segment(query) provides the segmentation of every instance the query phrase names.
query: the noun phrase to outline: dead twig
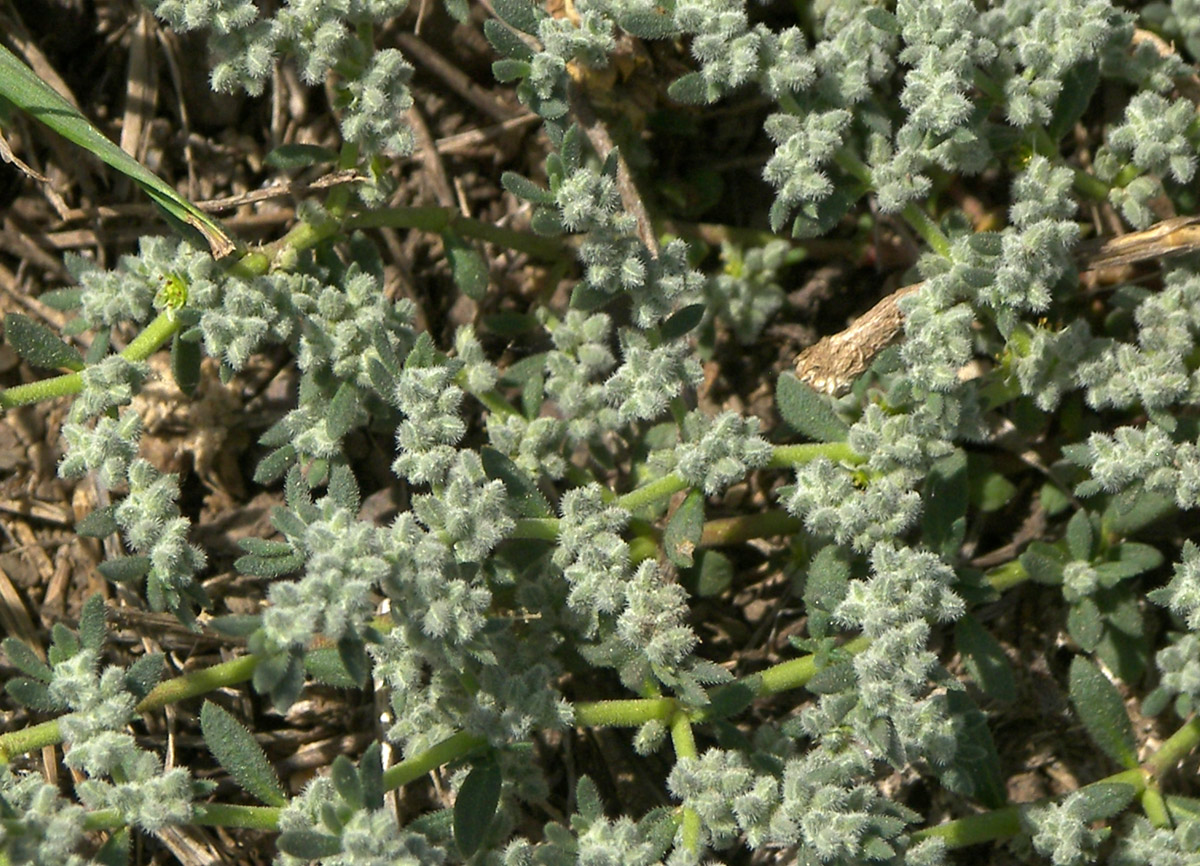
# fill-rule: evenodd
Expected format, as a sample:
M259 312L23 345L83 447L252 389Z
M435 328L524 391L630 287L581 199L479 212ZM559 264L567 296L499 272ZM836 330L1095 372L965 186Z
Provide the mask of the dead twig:
M917 283L896 290L881 300L846 329L836 334L825 337L799 354L795 362L796 376L820 392L836 396L848 391L854 380L866 370L878 354L902 335L903 315L897 303L900 299L918 290L922 284ZM1200 217L1188 216L1163 221L1145 230L1107 239L1081 244L1074 252L1080 272L1102 270L1200 250Z
M625 160L618 150L617 187L625 210L635 217L639 238L653 256L658 257L659 246L652 222ZM596 114L581 88L572 83L567 90L571 112L601 161L606 160L615 147L606 127Z

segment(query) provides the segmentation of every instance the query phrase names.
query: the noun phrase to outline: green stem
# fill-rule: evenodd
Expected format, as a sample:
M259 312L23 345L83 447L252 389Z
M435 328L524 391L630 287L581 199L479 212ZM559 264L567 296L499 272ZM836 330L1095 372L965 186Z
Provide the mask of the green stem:
M1141 794L1141 804L1143 811L1152 825L1158 828L1170 828L1172 823L1167 805L1163 796L1156 783L1152 781Z
M1156 777L1171 769L1195 749L1200 742L1200 717L1193 717L1165 742L1145 763L1145 767Z
M951 245L949 240L932 219L915 203L915 202L911 202L900 212L903 218L926 242L937 253L944 258L950 258Z
M70 373L51 378L16 386L0 391L0 408L5 410L46 400L79 393L82 389L83 383L82 376L78 373Z
M486 744L486 739L463 732L459 732L415 756L393 766L384 772L383 777L385 790L392 790L406 785L437 768L461 757Z
M137 712L144 713L193 697L199 696L226 687L250 680L260 657L252 654L165 681L156 686L136 707Z
M197 825L254 829L270 831L279 829L280 808L213 803L196 805L191 823Z
M987 580L995 591L1002 593L1030 579L1029 574L1018 558L995 567L986 573Z
M735 517L715 519L705 522L702 529L700 543L700 547L712 547L736 544L752 539L794 534L802 528L803 521L790 515L784 510L772 510L764 512Z
M686 711L678 708L672 716L670 724L672 740L677 759L697 758L697 750L690 717ZM681 842L684 849L690 852L696 852L700 846L701 823L699 814L692 808L685 806L682 811Z
M776 469L787 468L816 460L823 457L835 462L844 462L858 465L865 462L866 458L859 455L845 442L834 442L832 443L808 443L775 447L766 468Z
M83 387L83 379L81 373L70 373L48 379L13 387L0 392L0 409L6 409L79 393ZM129 361L144 361L172 337L182 327L182 320L162 312L119 354Z
M817 672L816 655L808 655L803 657L778 664L758 674L761 681L759 696L765 696L805 686ZM870 645L870 639L864 636L860 636L845 643L840 649L852 654L860 653Z
M558 538L560 522L558 518L524 518L515 521L515 527L509 538L532 539L550 541L554 541Z
M60 726L56 719L22 729L0 734L0 764L8 764L11 756L31 752L47 746L61 743L63 738Z
M1110 189L1109 185L1093 175L1077 167L1073 167L1073 186L1076 191L1090 199L1097 202L1103 202L1107 200Z
M578 703L574 706L574 724L583 727L635 727L654 720L668 722L679 707L675 698L655 698L620 700L612 700Z
M511 405L498 391L494 390L475 394L473 395L490 411L495 414L505 416L516 416L521 414L518 410ZM460 384L465 386L465 381Z
M1046 799L1029 803L1002 808L986 813L946 822L940 825L915 832L911 837L914 843L930 837L942 837L949 848L960 848L1013 837L1022 832L1020 818L1022 810L1051 801ZM1134 769L1120 772L1091 784L1127 784L1133 786L1139 796L1146 788L1146 777L1142 770Z
M615 503L621 508L628 511L635 511L671 496L680 491L686 489L691 485L676 473L671 473L665 476L636 489L618 498Z

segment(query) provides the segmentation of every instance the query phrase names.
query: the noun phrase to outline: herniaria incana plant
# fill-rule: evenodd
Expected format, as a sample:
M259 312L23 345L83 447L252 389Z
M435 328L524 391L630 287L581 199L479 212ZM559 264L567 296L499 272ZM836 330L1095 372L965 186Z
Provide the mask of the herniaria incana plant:
M266 247L247 247L191 214L183 238L146 237L111 270L82 255L66 260L76 285L41 296L92 338L85 356L27 316L8 315L5 338L34 366L71 371L0 392L4 407L74 395L60 432L62 479L89 479L105 500L77 528L120 548L99 570L140 604L245 643L236 660L164 681L162 656L106 666L104 608L97 596L84 605L79 634L57 625L47 657L9 638L9 697L51 721L0 735L0 845L9 863L123 862L131 835L189 823L278 832L278 862L486 864L779 862L924 866L955 862L952 849L1005 839L1024 862L1176 865L1200 862L1200 807L1190 780L1169 773L1200 742L1200 551L1188 533L1200 500L1200 275L1190 230L1196 199L1198 4L1178 0L1131 12L1103 0L833 0L809 5L582 0L549 10L525 0L445 4L463 27L480 28L498 55L492 71L541 122L546 159L502 178L529 228L497 227L440 209L397 206L396 175L418 138L408 124L413 68L395 46L402 1L145 0L164 26L207 34L214 90L261 95L283 65L327 91L341 149L280 147L278 164L329 160L356 179L298 207L294 228ZM232 388L258 357L286 358L298 377L294 404L263 433L254 482L281 491L268 537L244 539L233 569L263 586L260 613L229 615L204 590L215 565L181 506L181 479L142 454L136 397L155 375L150 358L169 342L174 381L188 394L213 370ZM718 255L695 224L670 218L672 198L649 196L653 135L639 136L634 104L603 97L615 67L649 61L648 45L679 55L655 110L678 119L741 106L761 123L766 206L757 225L724 228ZM1010 803L1004 780L1018 758L998 750L990 724L1028 688L991 626L1016 592L1056 612L1061 673L1075 717L1100 751L1076 789L1034 802ZM885 263L883 236L900 239L891 293L848 330L816 344L776 380L775 414L745 396L713 409L704 372L766 342L822 239ZM282 714L315 682L376 692L390 709L379 741L289 793L217 689L242 682ZM499 311L495 281L509 251L568 290L437 333L410 298L395 300L372 229L407 228L436 237L457 293ZM763 665L715 652L700 614L755 577L744 558L717 548L766 538L757 555L788 587L777 617L796 626ZM564 780L555 763L571 729L627 727L664 806L627 812L593 779ZM191 767L169 768L129 732L138 716L207 693L200 726L212 756L263 808L222 801ZM439 770L445 806L413 817L387 795ZM60 742L75 784L51 785L18 756ZM392 486L404 492L396 516L377 521L361 495ZM392 480L363 471L361 441L387 448ZM1156 723L1161 736L1139 744L1125 702ZM998 528L1025 513L1032 532Z

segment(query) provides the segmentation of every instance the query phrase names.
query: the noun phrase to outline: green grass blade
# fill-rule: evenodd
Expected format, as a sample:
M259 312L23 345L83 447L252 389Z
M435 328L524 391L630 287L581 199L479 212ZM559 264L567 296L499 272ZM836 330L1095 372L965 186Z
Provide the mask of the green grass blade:
M215 257L220 259L236 250L235 242L216 221L178 194L174 189L107 138L66 100L36 75L32 70L10 51L0 45L0 95L69 140L92 153L107 164L136 182L166 213L201 232Z

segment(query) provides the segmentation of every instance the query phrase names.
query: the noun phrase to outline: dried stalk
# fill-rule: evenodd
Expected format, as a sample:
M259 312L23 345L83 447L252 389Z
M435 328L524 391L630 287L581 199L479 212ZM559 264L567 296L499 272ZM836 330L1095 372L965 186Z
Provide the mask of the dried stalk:
M797 377L823 393L838 396L848 391L854 380L868 368L877 354L901 336L904 318L898 306L898 300L920 288L921 282L897 289L861 316L848 328L836 334L825 337L799 354L795 363ZM1103 240L1084 243L1075 250L1075 257L1081 272L1101 270L1200 250L1200 217L1188 216L1163 221L1145 230Z

